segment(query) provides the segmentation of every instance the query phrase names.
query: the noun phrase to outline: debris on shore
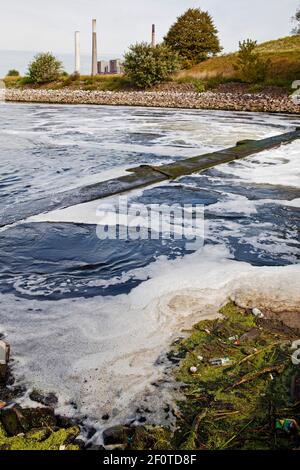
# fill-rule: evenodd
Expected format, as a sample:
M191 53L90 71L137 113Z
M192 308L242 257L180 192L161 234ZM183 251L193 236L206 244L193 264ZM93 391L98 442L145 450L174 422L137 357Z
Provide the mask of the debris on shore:
M175 369L176 379L182 383L182 398L178 403L177 422L174 430L150 426L137 428L127 444L128 449L219 450L231 449L250 450L296 449L300 447L300 366L294 365L291 360L291 345L300 335L299 329L288 326L281 321L265 315L255 315L252 310L244 310L231 303L221 309L223 318L215 320L204 320L195 326L190 336L174 344L169 355L182 359ZM196 373L191 373L191 368L197 369ZM203 360L196 360L200 353ZM239 339L232 342L233 337Z
M176 418L175 425L171 428L158 425L131 424L110 426L103 433L103 442L106 449L133 450L255 450L300 449L300 366L292 362L292 346L300 337L297 318L295 325L291 324L292 315L288 314L288 324L284 322L284 317L274 318L270 312L255 315L252 309L241 309L231 302L219 310L223 317L213 320L204 320L197 324L186 338L178 340L173 344L168 354L175 377L180 387L180 398L172 410L168 409ZM0 382L0 450L28 449L39 450L79 450L86 446L78 438L81 429L67 418L56 416L54 410L57 400L54 394L43 395L40 391L31 391L30 398L45 406L36 408L23 408L10 396L7 401ZM91 450L104 450L100 445L92 446Z

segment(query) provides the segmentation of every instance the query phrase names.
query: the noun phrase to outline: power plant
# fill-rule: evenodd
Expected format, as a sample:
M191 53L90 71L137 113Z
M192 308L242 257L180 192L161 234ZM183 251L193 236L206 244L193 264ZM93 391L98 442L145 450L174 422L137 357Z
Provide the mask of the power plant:
M114 59L112 60L102 60L98 61L98 65L97 70L99 75L106 74L120 74L124 73L123 66L121 59Z
M91 75L93 76L105 74L121 74L124 72L123 68L122 59L102 60L98 61L97 38L97 20L93 18L92 23L92 54ZM78 75L80 72L80 32L75 30L75 68L74 73ZM152 47L156 47L156 29L155 24L152 24L152 28L151 43Z

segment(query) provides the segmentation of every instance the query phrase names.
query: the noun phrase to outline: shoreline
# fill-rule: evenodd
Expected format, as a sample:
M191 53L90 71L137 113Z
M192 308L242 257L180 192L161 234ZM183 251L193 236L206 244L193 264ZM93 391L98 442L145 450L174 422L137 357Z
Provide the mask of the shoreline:
M249 112L259 112L293 114L300 114L300 104L295 104L289 96L276 97L266 94L247 94L212 92L199 93L193 92L132 91L121 92L99 91L67 90L54 90L50 89L46 90L26 89L21 90L13 89L6 89L5 97L5 101L10 102L61 104L99 105L110 106L127 106L160 108L179 109L194 109Z
M56 395L35 391L30 394L37 407L20 406L16 400L22 393L18 387L14 390L12 373L10 367L0 390L0 398L9 402L0 402L0 450L148 450L252 450L254 445L259 449L269 450L298 448L300 441L299 414L300 370L291 360L291 345L299 337L300 320L297 314L276 313L264 309L264 313L257 309L242 308L232 301L220 308L217 318L200 320L179 339L172 342L165 354L168 364L168 378L174 385L172 404L164 402L164 413L175 418L173 425L165 425L162 418L158 424L148 424L142 419L139 424L120 423L103 428L103 444L92 442L95 430L91 427L91 439L81 440L83 422L55 413ZM271 412L264 404L273 402ZM292 431L285 428L285 423L294 426ZM212 358L226 356L220 360ZM222 364L213 362L223 360ZM283 408L289 410L285 414Z

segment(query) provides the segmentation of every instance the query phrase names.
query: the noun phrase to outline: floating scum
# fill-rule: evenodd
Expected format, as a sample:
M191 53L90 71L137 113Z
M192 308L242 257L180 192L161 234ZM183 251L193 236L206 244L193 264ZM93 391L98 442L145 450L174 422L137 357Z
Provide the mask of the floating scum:
M156 360L181 331L206 318L215 318L220 307L231 297L241 306L290 312L300 302L297 287L300 269L296 266L297 246L293 227L296 220L298 151L299 140L283 146L276 140L276 150L263 152L256 157L234 162L239 150L252 156L255 152L250 142L239 145L231 155L226 151L211 153L217 161L234 161L199 174L197 168L212 161L202 161L203 156L188 159L189 175L176 179L177 169L188 161L177 163L171 168L167 165L140 168L124 177L127 182L144 184L144 175L148 176L147 182L157 178L158 184L130 195L133 200L146 204L155 201L203 202L206 206L206 245L201 251L184 256L175 242L175 250L165 251L162 243L158 250L155 244L147 241L145 251L142 243L100 242L95 235L97 196L103 194L102 183L68 191L42 200L46 211L49 200L59 208L73 203L77 196L91 202L48 214L40 214L32 221L5 228L2 232L1 249L6 260L1 285L1 326L12 346L16 381L28 389L33 388L47 392L56 391L59 400L57 412L79 417L88 416L87 422L96 426L95 442L100 438L102 428L136 418L136 408L146 397L151 419L164 414L161 407L167 392L162 385L154 386L164 375L164 367ZM275 124L273 129L264 129L260 132L230 134L230 142L254 135L273 135L278 131L277 118L268 116ZM232 357L228 352L215 350L209 359ZM196 151L189 147L181 149L181 156ZM118 192L118 185L112 187L105 181L104 188ZM222 141L215 141L206 147L220 148ZM188 367L202 368L193 359ZM100 417L108 413L111 420L103 422ZM232 331L227 337L237 336L239 332ZM168 155L173 154L173 148L167 147ZM201 350L196 356L207 357ZM43 120L48 127L48 113ZM255 118L262 122L264 118L260 115Z
M256 141L254 140L247 140L238 142L236 146L223 150L186 159L180 162L158 166L144 165L134 168L129 168L130 175L128 175L72 190L57 193L51 197L47 197L28 202L18 204L18 207L6 207L2 212L0 218L0 227L18 222L29 217L56 209L60 208L64 208L98 199L100 199L161 182L165 180L171 179L208 169L217 165L244 158L264 150L269 150L288 143L300 138L300 128L297 127L294 131Z

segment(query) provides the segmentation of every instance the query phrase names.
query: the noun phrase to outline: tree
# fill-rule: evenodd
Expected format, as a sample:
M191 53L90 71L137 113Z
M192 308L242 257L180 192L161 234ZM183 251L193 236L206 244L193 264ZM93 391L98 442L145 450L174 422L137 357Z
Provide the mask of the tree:
M257 45L257 41L248 39L239 43L239 47L238 58L234 66L238 73L238 77L243 81L247 83L258 83L264 81L269 67L269 62L262 59L259 53L255 52Z
M129 50L125 55L124 67L125 73L134 85L144 89L165 81L169 79L170 75L178 70L179 66L179 62L177 54L164 44L161 44L154 47L149 44L143 42L130 46Z
M293 18L292 18L294 23L296 24L292 31L292 34L299 35L300 35L300 7L299 7L296 12Z
M171 27L165 38L165 43L180 55L181 58L185 67L198 63L218 53L222 50L218 36L218 32L211 17L208 12L201 11L201 9L195 8L189 8L182 16L178 17L176 22Z
M15 70L16 69L12 69L8 71L7 76L8 77L19 77L20 75L19 71Z
M33 83L48 83L57 80L62 72L62 64L55 56L50 53L40 53L35 56L33 61L29 65L28 71L28 75L30 79Z

